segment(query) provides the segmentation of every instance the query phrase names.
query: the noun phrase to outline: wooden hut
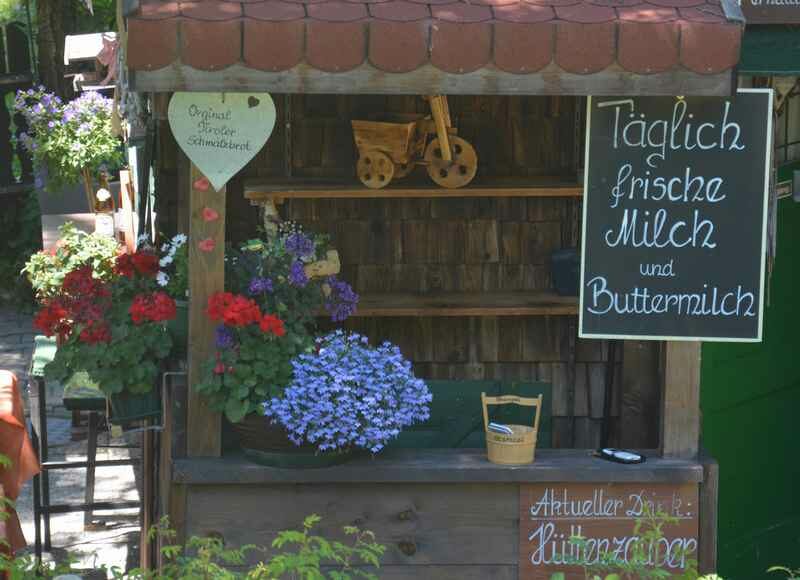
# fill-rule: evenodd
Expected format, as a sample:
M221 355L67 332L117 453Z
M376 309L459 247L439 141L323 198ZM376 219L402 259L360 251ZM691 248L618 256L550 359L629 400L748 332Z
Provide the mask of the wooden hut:
M550 257L554 250L579 246L586 95L731 95L743 24L735 2L708 0L694 2L506 1L455 2L390 0L384 2L168 1L125 1L127 36L122 39L131 91L152 95L160 133L158 167L160 211L194 239L215 238L216 251L190 250L190 335L187 391L168 390L157 511L170 516L181 535L218 533L230 544L267 544L277 530L295 527L308 512L320 513L326 533L354 523L373 530L387 547L383 578L547 578L556 567L533 554L532 499L599 501L597 496L670 498L681 523L679 535L693 548L703 571L715 568L717 466L700 448L699 342L578 339L578 300L553 293ZM342 258L342 271L363 297L349 328L398 343L421 377L436 381L451 412L440 428L441 445L398 450L326 470L286 470L255 465L224 446L221 420L191 388L212 348L213 328L202 313L209 295L224 287L222 241L247 239L260 221L258 205L330 235ZM427 113L426 95L448 95L451 123L478 152L477 177L463 189L444 189L420 176L381 189L368 189L356 180L357 151L349 121L378 115ZM174 144L163 114L166 97L175 92L271 92L277 106L277 127L261 151L219 191L197 189L200 173ZM463 448L443 436L452 425L481 411L464 404L462 393L534 383L545 386L547 412L535 463L515 468L488 463L484 449ZM590 456L604 438L607 444L649 450L642 465L619 465ZM631 534L631 518L616 525L587 515L582 527L613 539ZM202 208L213 208L223 219L209 223L202 220ZM559 538L542 540L548 550L565 538Z

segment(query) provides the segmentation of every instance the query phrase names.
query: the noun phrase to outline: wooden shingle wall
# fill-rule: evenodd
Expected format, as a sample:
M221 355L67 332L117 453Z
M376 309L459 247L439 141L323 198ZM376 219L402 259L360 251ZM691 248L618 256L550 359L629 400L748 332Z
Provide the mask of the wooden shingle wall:
M452 199L345 199L289 200L280 207L283 218L295 220L309 230L329 234L343 261L342 278L352 283L358 293L412 292L417 293L547 290L551 287L550 252L579 244L580 200L565 198L456 198ZM398 344L422 377L442 379L498 379L512 381L544 380L553 382L553 444L557 447L595 447L599 442L606 371L607 343L577 340L577 316L509 317L464 317L351 319L346 326L378 340L389 340ZM455 127L476 147L480 161L478 178L485 181L550 176L564 179L575 178L582 131L576 111L583 104L574 98L514 97L453 97L449 101ZM286 182L289 169L294 179L353 178L356 154L349 122L354 118L366 118L381 113L426 112L426 102L416 97L301 96L277 97L278 123L267 145L246 169L244 177L275 178ZM228 228L235 242L253 236L258 219L255 209L241 196L241 175L229 184ZM290 99L291 129L286 128L286 102ZM428 178L421 168L417 169L420 182ZM618 401L614 401L612 414L617 415ZM619 368L615 382L622 384Z

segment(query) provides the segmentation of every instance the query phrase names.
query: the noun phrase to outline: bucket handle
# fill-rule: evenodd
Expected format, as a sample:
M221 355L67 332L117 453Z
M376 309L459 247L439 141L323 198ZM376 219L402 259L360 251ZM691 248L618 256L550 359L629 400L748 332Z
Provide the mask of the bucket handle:
M520 397L516 395L488 396L482 391L481 396L484 424L485 432L489 432L488 426L489 422L488 417L488 405L495 405L516 404L521 406L536 407L533 424L534 432L538 434L542 400L542 395L532 398Z

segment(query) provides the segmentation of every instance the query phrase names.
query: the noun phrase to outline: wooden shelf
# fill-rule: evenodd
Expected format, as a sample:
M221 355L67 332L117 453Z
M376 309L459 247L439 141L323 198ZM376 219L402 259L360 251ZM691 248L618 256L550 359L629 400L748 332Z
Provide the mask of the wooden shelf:
M319 182L300 180L292 183L257 180L246 180L244 186L244 197L255 203L268 199L365 198L459 198L482 197L582 197L584 188L580 184L557 179L538 179L522 181L516 180L505 180L474 184L458 189L446 189L436 186L429 181L413 183L401 181L394 185L381 189L370 189L357 182Z
M507 292L503 293L448 293L424 295L412 294L377 294L361 295L355 317L414 317L419 316L442 317L475 316L531 316L554 315L576 315L578 311L578 297L566 297L547 292Z
M237 484L324 483L350 482L367 483L466 483L583 482L608 483L612 482L645 483L659 482L682 483L697 483L703 481L703 466L697 461L661 458L653 452L645 452L648 458L646 462L638 465L622 465L592 457L590 450L566 449L537 449L535 463L522 466L503 466L490 463L483 449L417 449L411 450L390 450L373 457L369 455L355 459L343 465L320 469L284 469L267 467L252 463L239 452L218 458L200 458L176 459L173 464L172 481L183 484Z

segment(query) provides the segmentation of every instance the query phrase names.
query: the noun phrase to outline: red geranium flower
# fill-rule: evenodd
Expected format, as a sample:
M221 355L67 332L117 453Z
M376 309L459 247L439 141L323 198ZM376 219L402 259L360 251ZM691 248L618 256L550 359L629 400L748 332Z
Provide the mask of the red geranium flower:
M38 312L35 317L33 322L35 327L43 332L48 337L58 334L63 336L69 332L70 326L67 319L68 313L58 302L54 302L47 305Z
M140 294L135 297L129 309L130 316L133 322L138 325L146 321L156 322L160 322L173 319L176 315L176 305L173 299L163 292L156 292L151 294Z
M275 315L265 314L259 323L259 326L263 333L271 333L278 337L284 336L286 332L284 322Z
M238 327L260 322L262 316L259 308L255 301L240 295L235 295L228 292L216 292L208 300L207 316L212 320L218 322L222 322L226 325Z
M131 254L123 253L116 257L114 269L115 274L129 278L134 276L135 268Z
M132 255L132 261L138 273L143 276L155 276L159 270L159 260L157 256L149 252L139 252Z
M208 302L207 315L212 321L219 322L223 320L224 313L232 302L234 297L233 293L225 292L216 292L209 297Z
M108 325L104 322L89 322L81 331L78 338L82 342L89 344L95 344L101 342L111 342L111 334Z

